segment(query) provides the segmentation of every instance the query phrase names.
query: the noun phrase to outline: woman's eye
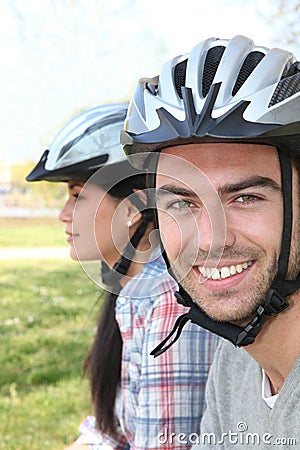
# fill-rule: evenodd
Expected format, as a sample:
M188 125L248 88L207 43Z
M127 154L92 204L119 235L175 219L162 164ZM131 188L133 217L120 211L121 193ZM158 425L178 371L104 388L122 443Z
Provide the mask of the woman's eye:
M71 195L76 199L76 202L80 201L85 199L84 195L81 193L75 193Z

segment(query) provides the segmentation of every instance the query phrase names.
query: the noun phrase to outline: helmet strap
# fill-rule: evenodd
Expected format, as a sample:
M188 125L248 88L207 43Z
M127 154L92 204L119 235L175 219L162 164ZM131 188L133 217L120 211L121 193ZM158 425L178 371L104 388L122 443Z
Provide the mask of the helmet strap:
M292 201L292 164L290 154L286 151L280 151L280 148L278 152L281 168L282 189L284 212L283 231L282 236L281 251L278 262L278 270L270 288L279 291L282 296L286 297L297 291L300 287L300 272L297 276L295 280L286 280L286 275L287 275L290 251L292 235L293 214Z
M120 281L122 277L126 275L135 253L137 246L144 234L148 225L153 219L153 211L149 208L145 208L145 205L134 192L130 197L130 201L139 209L142 215L142 222L139 226L130 240L127 245L126 245L120 258L114 265L111 270L105 262L101 267L101 277L103 282L109 286L113 287L119 291L121 288Z

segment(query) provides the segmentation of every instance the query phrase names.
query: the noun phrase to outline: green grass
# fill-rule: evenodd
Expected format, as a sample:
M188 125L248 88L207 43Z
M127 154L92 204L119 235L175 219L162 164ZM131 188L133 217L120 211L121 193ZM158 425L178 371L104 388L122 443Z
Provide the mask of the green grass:
M81 370L83 359L92 340L99 303L100 291L85 274L79 264L68 259L64 260L33 260L1 261L0 286L0 329L1 341L0 364L0 449L21 450L62 449L76 438L78 425L83 417L90 412L88 385L87 381L81 379ZM18 228L18 233L22 233L22 228Z
M42 247L67 246L64 230L65 226L55 218L0 218L0 247Z

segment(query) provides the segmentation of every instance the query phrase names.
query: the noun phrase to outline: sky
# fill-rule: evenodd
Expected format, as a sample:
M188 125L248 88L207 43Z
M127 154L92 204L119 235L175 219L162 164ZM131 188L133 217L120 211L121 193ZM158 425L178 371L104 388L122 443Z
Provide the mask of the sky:
M0 5L1 28L0 35L1 68L0 75L0 162L11 164L38 160L63 125L73 116L83 110L102 103L124 101L129 99L140 77L157 75L163 63L173 57L188 52L201 41L209 37L231 38L237 34L242 34L252 38L257 45L278 46L278 33L274 32L270 19L274 10L274 0L185 0L181 3L170 0L162 0L158 3L141 0L37 0L1 0Z

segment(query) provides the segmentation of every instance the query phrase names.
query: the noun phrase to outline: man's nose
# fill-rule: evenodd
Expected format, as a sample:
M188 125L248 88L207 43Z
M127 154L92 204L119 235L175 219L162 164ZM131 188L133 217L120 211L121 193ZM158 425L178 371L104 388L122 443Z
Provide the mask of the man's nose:
M218 253L221 258L224 248L234 245L235 239L235 235L226 216L224 209L219 205L210 205L210 207L203 207L197 219L198 233L199 245L199 249L207 254L211 253L215 255L215 257Z

